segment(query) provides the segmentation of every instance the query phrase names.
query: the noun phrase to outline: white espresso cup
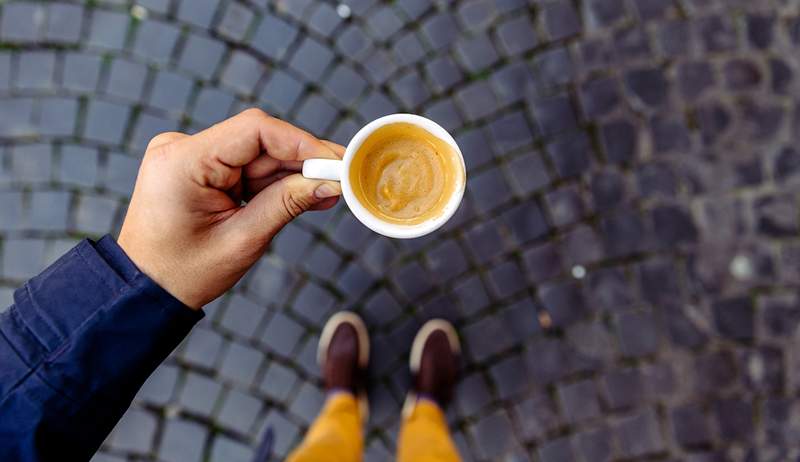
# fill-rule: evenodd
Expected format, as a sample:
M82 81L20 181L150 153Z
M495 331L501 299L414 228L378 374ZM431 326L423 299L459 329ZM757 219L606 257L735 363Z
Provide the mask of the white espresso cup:
M341 185L343 198L351 211L358 220L373 231L388 237L406 239L424 236L438 229L450 219L459 207L464 193L466 182L466 170L462 153L452 136L441 126L429 119L414 114L393 114L376 119L359 130L347 145L345 153L341 160L323 159L308 159L303 162L302 174L305 178L339 181ZM354 193L349 174L354 157L363 143L380 127L397 123L405 123L414 125L425 130L435 137L449 144L458 155L463 174L458 177L455 188L441 213L421 223L407 225L388 222L370 212L359 200Z

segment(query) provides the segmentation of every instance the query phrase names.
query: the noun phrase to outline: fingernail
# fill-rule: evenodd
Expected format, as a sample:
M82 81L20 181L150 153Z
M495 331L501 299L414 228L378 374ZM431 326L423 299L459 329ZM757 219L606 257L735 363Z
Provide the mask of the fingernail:
M340 195L341 193L340 189L326 183L323 183L316 188L314 192L314 196L318 199L324 199L326 198Z

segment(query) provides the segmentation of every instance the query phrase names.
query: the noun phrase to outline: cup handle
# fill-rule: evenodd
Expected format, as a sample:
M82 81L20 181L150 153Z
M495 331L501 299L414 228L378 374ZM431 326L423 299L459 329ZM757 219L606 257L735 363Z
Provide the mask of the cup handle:
M302 171L303 176L310 179L324 180L341 181L341 177L343 166L343 161L335 159L308 159L303 162Z

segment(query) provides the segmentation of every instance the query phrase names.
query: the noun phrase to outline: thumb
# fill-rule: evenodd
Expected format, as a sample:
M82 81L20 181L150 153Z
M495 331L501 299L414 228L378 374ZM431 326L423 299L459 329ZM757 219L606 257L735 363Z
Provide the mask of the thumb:
M259 236L270 239L276 234L287 224L302 213L311 209L316 205L328 198L341 195L341 188L339 182L307 179L298 173L288 176L266 187L241 209L235 220L235 226L248 229L252 236Z

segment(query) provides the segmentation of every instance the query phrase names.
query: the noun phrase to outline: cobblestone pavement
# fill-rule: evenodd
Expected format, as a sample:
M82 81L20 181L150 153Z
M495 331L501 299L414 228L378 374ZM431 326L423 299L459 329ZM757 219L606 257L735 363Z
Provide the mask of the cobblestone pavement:
M143 148L151 135L166 130L195 131L249 106L256 106L344 144L364 122L391 111L411 111L432 117L454 133L466 156L470 176L466 201L446 230L421 240L395 241L379 237L358 224L344 207L303 217L279 235L271 251L233 291L207 308L207 317L150 380L95 460L248 461L261 430L270 425L277 431L276 453L282 455L299 440L323 400L314 354L321 325L333 311L351 307L368 319L374 338L372 410L367 439L367 461L389 460L394 448L400 407L409 379L405 366L406 350L418 325L434 315L452 319L462 335L467 360L457 400L449 413L456 440L466 460L551 461L584 460L772 461L797 459L800 430L800 336L798 326L800 152L795 147L800 121L796 100L800 18L797 3L784 0L478 0L458 2L346 0L346 7L320 0L170 0L50 2L0 1L0 303L10 304L12 289L85 236L98 236L119 229Z

